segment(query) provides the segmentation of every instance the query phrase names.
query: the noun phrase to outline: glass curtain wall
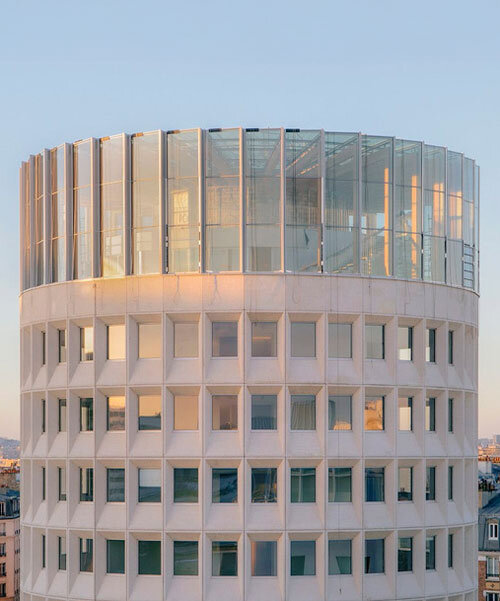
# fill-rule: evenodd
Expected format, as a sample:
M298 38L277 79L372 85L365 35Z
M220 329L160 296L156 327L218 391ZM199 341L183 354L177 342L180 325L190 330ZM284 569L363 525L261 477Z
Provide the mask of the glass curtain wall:
M453 285L462 285L462 256L463 252L462 248L462 244L464 217L463 187L462 176L463 158L461 154L455 152L447 151L447 214L448 218L447 245L447 282Z
M187 272L198 272L200 268L200 247L199 150L200 130L187 130L178 132L168 132L167 137L167 213L168 235L168 271L172 273Z
M21 173L23 181L22 214L23 242L23 283L22 281L23 290L30 288L31 284L31 271L30 267L31 249L31 200L30 177L30 164L26 162L22 164Z
M226 129L206 132L205 139L205 267L207 272L216 272L237 271L241 269L240 260L240 129Z
M285 151L286 203L285 212L286 218L285 241L285 270L295 272L317 272L321 270L321 132L317 130L285 131Z
M91 195L91 139L74 144L73 150L73 255L74 279L83 279L92 277L92 218Z
M358 134L344 134L325 132L325 182L324 199L325 207L324 221L325 229L324 252L324 271L331 273L359 273L358 243L359 237L358 206L359 162L358 157L359 153Z
M44 284L44 270L45 266L44 247L44 214L43 205L44 197L43 193L44 189L44 159L42 154L35 155L35 179L34 202L34 240L35 262L34 266L35 270L34 284L37 286Z
M252 272L264 272L277 271L281 269L281 220L281 129L266 129L254 131L246 131L244 139L246 218L246 270Z
M468 288L474 288L475 282L474 274L475 236L475 217L474 194L474 161L465 157L463 160L463 221L462 228L463 250L463 272L461 284Z
M124 196L123 173L124 135L119 135L100 139L100 199L101 213L100 217L101 239L101 275L105 277L124 275L125 270L124 257Z
M64 146L60 146L50 151L51 183L51 260L52 264L51 273L51 282L65 281L66 277L66 218L65 185L65 151Z
M131 139L132 177L131 191L132 209L132 273L137 274L160 273L160 194L159 159L159 145L160 135L158 131L145 134L135 134Z
M424 192L423 215L423 279L428 281L445 282L445 189L446 167L445 159L446 153L445 148L434 146L424 145Z

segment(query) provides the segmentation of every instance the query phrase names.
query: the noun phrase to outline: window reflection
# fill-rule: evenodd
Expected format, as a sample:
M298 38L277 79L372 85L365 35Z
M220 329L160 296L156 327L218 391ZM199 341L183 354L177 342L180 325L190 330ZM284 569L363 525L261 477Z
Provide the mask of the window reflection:
M65 151L64 146L60 146L51 150L50 155L51 181L51 259L52 263L51 282L65 281L66 277L66 204L65 181Z

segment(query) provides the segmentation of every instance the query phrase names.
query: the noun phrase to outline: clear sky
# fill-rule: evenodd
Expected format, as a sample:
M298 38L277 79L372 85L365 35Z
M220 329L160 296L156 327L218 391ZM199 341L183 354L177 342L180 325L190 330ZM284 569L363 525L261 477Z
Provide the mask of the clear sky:
M0 436L19 434L18 403L18 169L21 161L44 148L92 136L106 136L114 133L194 127L279 126L386 134L447 146L477 159L481 167L481 238L480 435L500 434L500 409L497 390L500 382L500 363L496 355L500 333L500 319L496 316L500 297L499 238L496 225L500 217L496 190L500 182L498 143L500 136L500 3L496 0L306 0L202 0L70 0L4 0L0 4L0 195L1 211L0 312L2 340L0 347Z

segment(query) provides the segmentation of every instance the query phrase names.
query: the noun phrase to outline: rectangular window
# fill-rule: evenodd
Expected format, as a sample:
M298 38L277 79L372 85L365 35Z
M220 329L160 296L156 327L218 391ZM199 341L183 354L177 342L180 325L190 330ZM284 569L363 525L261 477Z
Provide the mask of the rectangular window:
M252 468L251 473L251 478L252 492L251 501L254 503L273 503L277 502L277 468L272 467L268 468Z
M251 397L251 430L277 430L277 395L273 394L266 395L268 394L259 395L253 394Z
M364 416L365 430L370 431L381 431L385 429L385 396L367 396L365 399L365 405Z
M448 432L453 433L454 427L454 402L452 398L448 398Z
M329 430L352 430L352 396L342 395L329 395L328 400L328 408Z
M365 539L365 574L385 573L385 541L384 537L379 539Z
M125 324L106 325L107 335L107 360L121 360L125 359L126 347Z
M252 576L262 577L269 576L277 576L277 545L276 541L251 541L251 556Z
M365 324L366 350L366 359L385 359L385 325L369 324Z
M174 576L198 576L198 541L176 541L173 542L173 572Z
M252 333L251 348L253 357L277 357L277 322L252 322Z
M125 574L125 540L108 539L106 542L106 573L111 574Z
M454 560L454 537L453 533L449 533L448 536L448 568L453 568Z
M448 466L448 500L451 501L453 500L454 492L454 481L453 483L454 475L454 468L452 465Z
M486 559L486 578L498 578L499 574L499 565L498 558L493 556L494 557L488 556ZM497 597L494 601L498 601ZM485 598L489 601L488 597Z
M413 467L399 467L398 472L398 501L413 501L412 487L413 489Z
M334 540L332 539L328 541L328 574L333 575L352 574L352 543L351 539L339 540Z
M339 358L352 359L352 323L344 323L328 322L328 354L329 358Z
M80 474L80 502L89 502L93 501L93 468L80 468L79 472Z
M42 360L42 365L46 365L46 347L47 341L46 332L42 330L41 335L41 340Z
M435 485L436 467L434 466L428 466L426 469L426 501L436 501L436 489Z
M491 540L498 540L498 522L496 521L490 521L488 524L488 539Z
M153 540L138 540L138 575L161 575L161 541Z
M413 537L398 537L398 572L413 572Z
M193 358L198 357L198 322L174 322L174 358Z
M212 322L212 357L238 357L238 322L234 321L229 322Z
M94 357L93 326L80 327L80 361L92 361Z
M67 432L67 404L66 399L58 399L58 432Z
M86 539L80 538L79 541L80 572L93 572L93 539L87 538Z
M107 396L107 431L125 431L125 396L119 395L121 396Z
M198 430L198 395L175 395L174 397L174 430Z
M0 577L2 577L6 576L6 564L7 563L3 562L1 563L0 564Z
M138 430L161 430L161 408L162 402L161 395L138 395Z
M41 470L42 482L42 501L45 501L46 499L46 468L44 467L43 466Z
M238 475L237 468L212 468L212 503L237 503L238 497Z
M347 502L352 502L352 467L330 467L328 470L328 502L332 503Z
M398 425L399 431L413 431L413 397L398 397Z
M426 570L436 570L436 557L435 552L436 540L436 536L427 536L426 539Z
M93 431L93 398L80 398L80 431L83 432L89 431Z
M302 468L298 467L292 467L290 471L291 483L291 503L316 503L316 468L312 467L306 467Z
M0 583L0 597L6 597L6 583Z
M436 429L435 418L436 414L435 407L435 403L436 399L433 397L426 397L425 414L425 429L428 431L435 431Z
M174 503L198 503L198 468L174 468Z
M316 322L291 322L291 357L316 357Z
M66 469L58 466L58 501L67 501L66 482Z
M67 355L66 338L66 330L60 329L58 332L58 363L65 363L67 359L66 360Z
M454 331L449 329L448 334L448 363L453 366L454 360Z
M237 430L238 426L238 399L237 395L212 395L212 430Z
M46 402L43 398L41 401L41 432L42 434L46 432Z
M409 326L398 326L398 359L404 361L413 361L413 327Z
M66 541L66 537L62 536L58 536L58 570L65 571L67 564Z
M365 502L385 502L385 467L367 467L365 470Z
M138 323L138 356L141 359L156 358L161 358L162 344L162 338L161 323Z
M435 363L436 361L436 328L426 328L426 345L425 349L426 357L426 362Z
M316 430L316 399L315 395L303 394L291 394L291 430Z
M42 550L41 565L42 569L46 568L46 536L42 534L41 539L41 552Z
M125 502L125 470L122 468L106 468L107 480L107 494L106 498L107 502Z
M161 502L161 470L154 468L138 468L138 502L159 503Z
M316 575L316 541L292 540L290 543L290 556L291 576L312 576Z
M212 541L212 576L237 576L238 552L238 543L235 541Z

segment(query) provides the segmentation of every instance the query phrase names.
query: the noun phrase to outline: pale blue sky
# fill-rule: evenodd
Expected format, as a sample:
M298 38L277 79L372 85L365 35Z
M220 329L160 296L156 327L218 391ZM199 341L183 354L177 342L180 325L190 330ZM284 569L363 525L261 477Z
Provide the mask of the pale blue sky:
M0 311L3 343L0 347L0 435L18 435L18 166L30 154L66 141L115 133L192 127L259 126L310 127L391 135L443 145L477 159L482 169L481 246L480 434L500 433L500 412L497 401L500 370L496 354L500 332L497 310L500 293L497 225L500 215L495 191L500 183L497 142L500 138L500 3L496 0L418 0L371 0L243 1L53 0L4 0L0 6L0 121L1 125L0 164L1 241L4 259L0 263Z

